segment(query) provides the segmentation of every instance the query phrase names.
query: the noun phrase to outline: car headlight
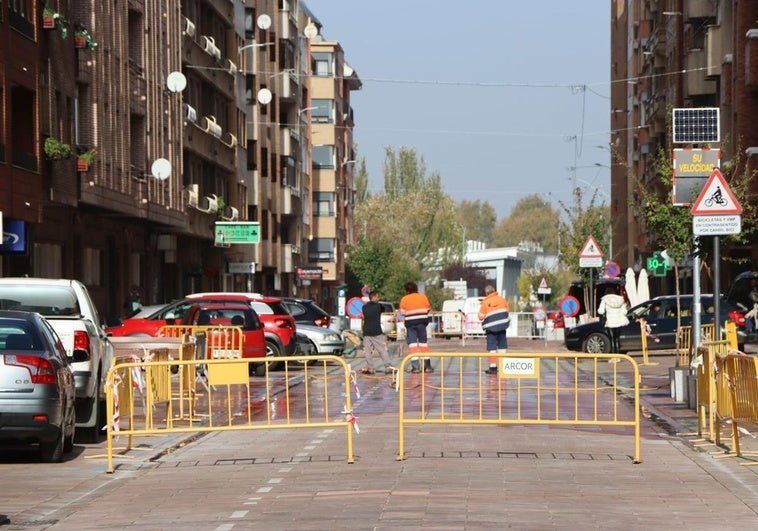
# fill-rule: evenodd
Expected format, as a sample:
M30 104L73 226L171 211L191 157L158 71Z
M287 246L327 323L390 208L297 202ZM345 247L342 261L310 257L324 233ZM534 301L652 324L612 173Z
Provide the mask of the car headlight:
M335 333L336 334L329 334L325 335L325 340L332 341L339 341L341 340L341 336Z

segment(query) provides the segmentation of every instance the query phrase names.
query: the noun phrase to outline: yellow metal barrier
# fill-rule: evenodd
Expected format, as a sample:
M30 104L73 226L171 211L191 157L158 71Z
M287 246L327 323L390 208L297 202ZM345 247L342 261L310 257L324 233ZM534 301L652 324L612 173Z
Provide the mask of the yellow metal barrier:
M758 423L758 358L741 354L731 354L722 359L725 373L725 381L730 400L729 407L722 409L719 404L719 410L727 412L729 416L721 419L731 421L732 427L732 440L733 450L736 455L742 457L744 455L740 447L740 435L741 429L740 424L744 422L753 423ZM758 462L753 462L748 464L756 465Z
M634 358L620 354L534 353L508 353L501 357L496 381L482 377L483 370L488 367L488 354L464 353L429 353L438 372L409 377L420 379L420 391L416 381L410 390L405 370L412 356L406 356L399 366L399 441L398 460L405 459L405 426L416 424L467 424L498 425L513 424L619 426L633 427L635 440L634 463L640 463L639 368ZM633 386L633 410L626 413L618 411L618 394L625 389L619 369L620 362L629 363L632 382L624 384Z
M707 430L711 441L715 440L715 422L717 406L717 390L715 364L716 356L725 356L730 347L727 341L710 341L701 343L697 350L697 355L691 364L696 368L697 384L698 430L698 436L702 437L704 430Z
M351 403L351 383L356 376L341 357L326 355L308 356L309 364L304 364L302 355L254 362L266 364L265 378L250 378L248 359L195 359L195 357L165 360L117 360L106 377L107 415L107 473L113 473L114 437L127 437L127 451L131 449L134 436L205 432L211 431L342 427L346 428L348 464L353 462L352 430L355 423ZM285 365L283 371L269 372L269 363ZM303 382L295 397L291 390L294 380ZM144 392L142 401L135 400L135 394ZM254 418L252 403L261 418ZM144 378L142 389L139 378Z
M679 345L677 351L678 356L677 361L677 366L682 367L689 366L692 360L693 347L692 340L692 325L688 325L679 327ZM701 325L701 341L714 341L715 327L713 323Z
M188 336L194 338L197 344L204 347L205 353L199 351L197 356L207 359L222 359L243 358L243 351L244 335L241 327L233 326L207 326L185 325L165 325L158 330L158 336L175 338Z

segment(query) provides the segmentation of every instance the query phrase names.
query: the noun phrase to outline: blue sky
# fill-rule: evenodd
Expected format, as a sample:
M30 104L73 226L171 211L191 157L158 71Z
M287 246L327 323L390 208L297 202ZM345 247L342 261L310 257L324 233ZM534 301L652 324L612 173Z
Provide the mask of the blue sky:
M610 1L595 0L578 2L547 0L522 3L498 0L469 0L462 2L440 0L307 0L307 5L321 23L324 38L341 42L348 62L362 79L363 88L351 95L356 121L355 136L360 156L366 158L372 191L382 192L384 147L412 147L424 158L429 172L439 172L444 190L458 202L464 199L490 201L501 220L520 198L537 192L553 203L570 202L573 185L599 187L601 200L609 194L609 168L611 156L607 148L610 136Z

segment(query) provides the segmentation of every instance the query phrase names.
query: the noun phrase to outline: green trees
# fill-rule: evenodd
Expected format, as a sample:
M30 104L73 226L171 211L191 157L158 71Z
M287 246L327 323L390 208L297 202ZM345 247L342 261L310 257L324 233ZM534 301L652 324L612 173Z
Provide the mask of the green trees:
M384 193L372 195L368 192L367 180L356 179L359 197L355 209L355 229L359 237L357 244L348 249L348 264L351 272L359 282L382 290L388 300L397 301L403 295L402 284L409 280L418 281L431 279L440 264L444 266L459 258L462 250L462 235L455 202L442 190L439 173L427 174L423 158L418 156L414 149L402 147L396 152L388 146L385 156Z
M493 246L498 247L516 246L523 241L531 241L537 243L547 252L556 252L558 248L558 237L560 214L552 205L538 194L533 194L520 199L514 206L509 216L496 225L493 231Z

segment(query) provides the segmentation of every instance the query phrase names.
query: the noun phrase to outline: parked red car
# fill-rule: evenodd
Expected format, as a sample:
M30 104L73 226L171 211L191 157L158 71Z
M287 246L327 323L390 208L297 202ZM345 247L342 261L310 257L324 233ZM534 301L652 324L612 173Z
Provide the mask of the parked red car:
M181 324L185 325L230 326L237 326L243 329L242 352L242 358L263 358L266 353L266 346L262 323L254 310L244 303L226 302L224 303L197 303L191 306L184 316ZM205 343L208 347L207 358L231 357L231 352L239 346L234 343L234 337L230 334L221 337L207 338Z
M118 325L106 329L106 333L116 337L137 336L156 336L160 328L167 324L180 324L184 316L192 305L202 302L241 302L250 306L257 314L264 327L264 333L266 345L266 356L294 355L297 346L295 321L284 306L279 298L267 297L253 293L214 292L188 295L185 299L171 303L144 317L125 319Z

